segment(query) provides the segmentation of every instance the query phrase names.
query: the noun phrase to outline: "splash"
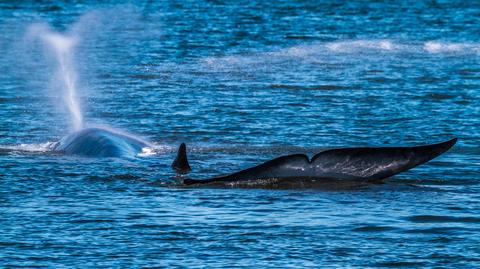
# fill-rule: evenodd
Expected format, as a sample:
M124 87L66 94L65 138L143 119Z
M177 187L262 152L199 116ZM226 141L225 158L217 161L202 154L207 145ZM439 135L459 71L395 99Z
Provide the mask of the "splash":
M0 145L0 152L4 151L11 152L29 152L33 153L37 152L42 153L51 151L55 144L54 142L45 142L47 143L33 144L28 144L8 145Z
M332 52L343 53L347 53L358 52L362 53L370 51L376 52L381 51L391 51L395 49L398 49L398 45L389 40L350 40L346 41L339 41L327 43L326 46L327 49Z
M434 41L429 41L424 44L424 50L428 52L433 54L444 53L455 53L459 54L465 53L476 54L480 53L480 45L477 43L453 43Z
M323 64L328 63L343 63L362 58L369 61L376 60L382 60L386 57L395 57L404 58L406 55L414 57L441 57L448 56L463 57L472 55L477 56L480 54L480 43L476 43L433 41L399 40L380 39L360 39L356 40L343 40L324 42L319 42L311 44L304 44L262 52L248 52L241 54L225 56L210 56L201 60L201 64L206 65L209 69L220 70L244 69L249 70L260 67L266 70L271 70L272 66L290 61L298 61L319 63Z
M77 96L77 88L76 83L77 77L75 67L74 69L73 56L74 48L78 41L78 37L65 34L61 34L50 29L44 25L35 24L30 27L29 31L31 35L42 40L45 45L52 51L56 61L56 68L55 83L60 86L59 94L62 98L65 105L69 112L71 128L75 131L80 130L83 126L83 118L79 103Z

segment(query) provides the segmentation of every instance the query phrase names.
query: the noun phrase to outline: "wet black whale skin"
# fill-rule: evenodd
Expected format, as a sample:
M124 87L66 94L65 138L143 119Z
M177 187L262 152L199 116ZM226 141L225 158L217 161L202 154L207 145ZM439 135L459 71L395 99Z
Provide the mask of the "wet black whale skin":
M347 180L372 183L380 182L384 179L413 168L419 165L427 162L437 157L447 151L456 143L457 139L455 138L448 141L436 144L408 147L381 147L347 148L332 149L318 153L311 160L305 154L296 154L279 157L256 166L229 175L216 177L208 179L184 179L183 182L186 185L216 183L225 183L249 181L265 179L330 179Z

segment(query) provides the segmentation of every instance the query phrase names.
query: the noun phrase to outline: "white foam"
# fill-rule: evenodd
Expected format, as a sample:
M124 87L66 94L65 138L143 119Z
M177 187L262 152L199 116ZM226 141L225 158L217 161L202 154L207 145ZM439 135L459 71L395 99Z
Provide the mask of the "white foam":
M432 57L442 57L444 52L459 57L472 54L480 54L480 43L459 43L434 41L425 42L406 40L376 39L360 39L356 40L342 40L330 42L322 42L311 44L299 45L263 52L250 52L242 54L215 57L211 56L203 59L201 63L208 66L209 69L216 69L220 71L249 71L263 69L270 71L276 64L289 61L316 62L320 63L333 62L343 62L360 58L379 60L386 56L399 57L403 58L407 55L417 56L428 55Z
M47 152L52 151L54 146L55 146L56 142L45 142L47 143L35 144L28 144L8 145L1 145L0 148L5 150L23 152Z
M341 53L363 51L370 51L381 50L390 51L395 49L400 46L396 44L389 40L349 40L347 41L341 41L331 42L326 44L327 49L333 52L339 52Z
M280 56L297 57L301 57L299 58L310 56L314 54L317 54L324 51L324 48L318 45L298 45L300 46L295 46L281 50L277 53L272 53L273 56Z
M381 49L388 50L392 50L393 48L393 46L392 42L391 42L387 40L383 40L385 41L380 41L380 43L379 44Z
M174 152L177 150L176 148L168 145L161 145L153 143L150 146L142 148L142 150L141 152L137 154L137 156L142 157L146 157L160 154L164 154Z
M423 49L429 53L435 54L438 53L479 53L480 51L480 46L479 44L471 43L453 43L434 41L429 41L424 43Z
M151 156L156 154L155 150L153 148L149 147L145 147L141 149L143 150L137 155L141 157L146 157Z

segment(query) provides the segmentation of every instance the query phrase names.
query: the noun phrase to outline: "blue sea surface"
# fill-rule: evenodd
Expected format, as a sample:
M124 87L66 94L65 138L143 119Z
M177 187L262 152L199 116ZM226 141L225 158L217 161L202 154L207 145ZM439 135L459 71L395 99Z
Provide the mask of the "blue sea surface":
M336 267L345 268L394 267L479 268L480 260L480 3L476 1L281 1L216 1L209 1L103 1L0 1L0 228L0 267L79 268L134 268L175 267L198 268ZM353 187L340 186L321 189L230 188L183 188L170 165L181 142L187 143L193 179L234 172L284 154L301 153L312 155L324 149L338 147L417 145L442 141L458 136L459 140L453 149L435 160L387 180L385 184ZM76 79L76 91L85 124L110 126L139 136L155 145L153 151L133 158L90 158L52 153L51 144L71 132L72 121L58 87L57 61L40 40L32 37L39 25L76 38L71 63Z

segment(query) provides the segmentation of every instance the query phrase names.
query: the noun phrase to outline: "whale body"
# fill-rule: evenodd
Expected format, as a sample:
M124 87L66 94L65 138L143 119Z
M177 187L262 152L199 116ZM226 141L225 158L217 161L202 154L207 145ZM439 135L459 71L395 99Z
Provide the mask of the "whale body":
M148 142L142 140L131 135L123 133L119 131L108 129L95 127L93 128L86 128L68 135L64 137L53 146L54 151L70 155L76 155L88 157L133 157L142 151L143 148L150 146Z
M282 182L295 183L316 180L324 181L329 180L337 180L364 183L381 183L384 179L413 168L437 157L447 151L456 143L457 139L456 138L437 144L409 147L380 147L346 148L333 149L321 152L310 158L303 154L296 154L279 157L250 168L232 174L206 179L198 179L184 178L183 185L196 185L205 184L218 185L262 182ZM185 155L185 158L177 158L174 165L178 167L188 167L185 146L179 148L179 155ZM181 160L184 162L179 164L177 160Z

